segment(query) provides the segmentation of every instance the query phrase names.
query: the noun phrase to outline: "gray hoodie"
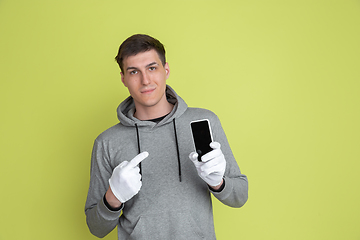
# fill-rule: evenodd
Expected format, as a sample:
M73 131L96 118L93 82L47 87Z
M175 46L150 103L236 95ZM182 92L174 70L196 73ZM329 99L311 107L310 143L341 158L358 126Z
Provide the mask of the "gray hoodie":
M135 106L132 97L127 98L119 106L117 111L120 122L99 135L95 141L92 153L90 183L85 209L87 223L91 233L102 238L118 226L118 239L144 239L151 240L184 239L188 240L197 239L216 239L214 228L211 198L211 193L223 203L232 207L240 207L247 201L248 193L248 186L247 177L240 172L218 118L213 112L203 109L191 108L179 97L171 87L167 86L166 92L168 101L174 105L172 112L157 124L151 121L141 121L133 117ZM194 165L188 157L194 150L190 126L191 120L210 119L210 122L214 141L219 142L227 163L224 179L226 184L221 192L212 192L208 186L198 175ZM103 198L109 186L108 182L114 168L123 161L129 161L141 151L149 151L149 156L141 162L142 186L138 194L124 204L123 209L118 211L110 211L103 202Z

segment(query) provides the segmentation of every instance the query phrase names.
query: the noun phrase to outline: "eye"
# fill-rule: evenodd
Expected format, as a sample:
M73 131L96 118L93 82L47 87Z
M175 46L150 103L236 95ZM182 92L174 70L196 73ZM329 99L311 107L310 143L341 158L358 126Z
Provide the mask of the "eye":
M134 70L130 72L130 75L133 75L139 72L136 70Z
M152 71L156 70L156 67L149 67L149 70Z

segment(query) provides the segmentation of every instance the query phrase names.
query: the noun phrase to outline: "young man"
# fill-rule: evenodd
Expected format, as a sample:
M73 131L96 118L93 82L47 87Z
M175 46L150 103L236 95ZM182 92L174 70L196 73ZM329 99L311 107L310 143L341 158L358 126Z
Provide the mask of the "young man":
M215 114L208 110L188 107L185 103L166 82L170 73L169 66L165 59L165 49L159 41L149 36L137 34L130 37L121 44L116 58L121 70L121 80L131 95L120 104L117 111L120 122L99 135L95 141L92 154L90 184L85 209L88 227L93 234L102 238L118 226L118 239L187 239L216 239L213 221L211 194L223 203L232 207L240 207L247 201L248 193L247 177L241 173L233 155L219 120ZM197 160L197 155L194 151L190 126L190 121L205 119L210 121L214 141L210 145L213 150L203 156L201 162Z

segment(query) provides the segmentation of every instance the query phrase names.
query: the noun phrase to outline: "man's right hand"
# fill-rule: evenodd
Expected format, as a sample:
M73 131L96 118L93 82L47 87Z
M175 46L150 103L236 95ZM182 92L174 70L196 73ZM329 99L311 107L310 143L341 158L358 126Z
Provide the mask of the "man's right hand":
M141 178L140 169L137 165L148 156L148 152L143 152L134 157L130 162L126 161L121 163L114 169L111 177L109 181L110 188L115 197L121 202L119 204L124 203L130 199L134 196L139 192L142 185Z

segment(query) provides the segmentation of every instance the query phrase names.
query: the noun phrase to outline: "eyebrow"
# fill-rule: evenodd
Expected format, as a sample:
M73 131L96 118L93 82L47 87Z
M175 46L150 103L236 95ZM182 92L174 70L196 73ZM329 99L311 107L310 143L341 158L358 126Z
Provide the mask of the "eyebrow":
M155 62L151 62L153 63L149 63L149 64L145 66L148 67L149 67L153 65L157 65L159 64Z
M149 67L154 65L158 65L158 63L156 62L152 62L148 64L144 67ZM138 70L138 68L136 67L129 67L125 70Z

